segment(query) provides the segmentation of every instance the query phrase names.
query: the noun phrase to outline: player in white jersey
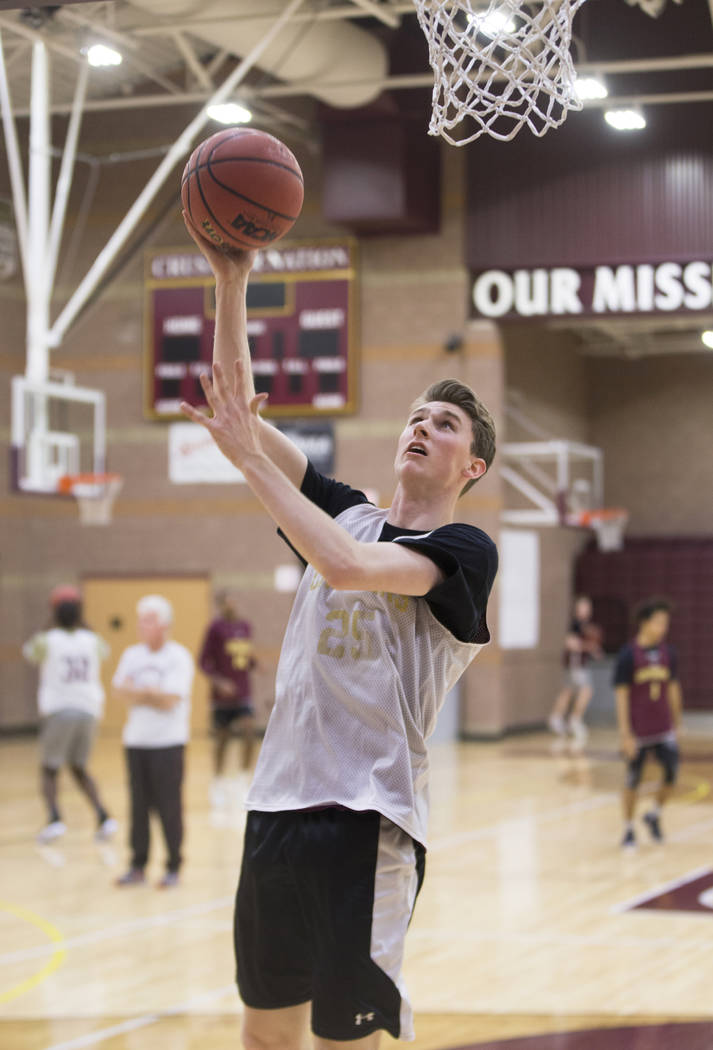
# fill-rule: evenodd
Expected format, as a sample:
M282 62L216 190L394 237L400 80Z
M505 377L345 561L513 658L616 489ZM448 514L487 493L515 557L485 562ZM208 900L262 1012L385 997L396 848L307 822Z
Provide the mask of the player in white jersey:
M276 681L276 699L247 801L248 815L235 921L238 986L245 1004L242 1035L247 1049L301 1050L309 1023L318 1050L348 1046L374 1050L384 1029L395 1037L412 1038L411 1011L400 976L405 934L423 876L428 805L427 741L446 693L489 637L485 609L498 562L495 546L482 530L454 521L457 497L485 473L494 455L495 435L491 416L471 390L454 379L435 384L415 401L395 453L397 488L389 510L373 507L363 493L319 475L300 450L258 415L264 395L255 396L249 362L245 297L252 253L218 253L186 224L217 277L213 381L201 377L212 419L184 404L185 415L206 427L223 453L239 468L282 534L307 565L286 630Z
M39 841L46 843L63 835L67 829L59 811L57 793L59 768L68 763L78 786L90 802L97 816L97 839L105 839L116 831L117 823L108 813L100 798L96 784L86 769L97 724L103 710L104 692L100 677L100 663L108 654L108 647L102 638L83 626L80 594L74 587L63 585L53 590L50 600L54 621L51 629L35 634L23 647L23 656L40 667L38 703L41 720L40 740L42 794L48 810L48 822L38 836Z

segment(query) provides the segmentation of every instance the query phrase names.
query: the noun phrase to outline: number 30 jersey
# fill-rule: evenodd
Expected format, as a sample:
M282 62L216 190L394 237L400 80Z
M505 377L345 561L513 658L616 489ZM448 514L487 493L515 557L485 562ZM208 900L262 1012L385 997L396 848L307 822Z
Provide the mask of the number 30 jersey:
M436 616L438 586L424 599L381 592L335 590L309 565L298 589L282 647L276 682L276 697L247 802L248 809L274 812L337 804L353 810L376 810L425 845L428 814L428 757L426 744L445 696L489 638L483 612L481 628L473 639L460 640ZM388 511L360 502L335 515L335 520L359 542L382 541ZM392 542L403 542L426 553L435 533L417 534L405 529L408 535L394 536Z
M100 663L108 651L106 644L98 635L84 628L71 630L54 628L36 635L23 646L23 653L27 659L40 665L38 703L40 714L45 715L68 708L84 711L98 718L103 711L104 693L100 677Z

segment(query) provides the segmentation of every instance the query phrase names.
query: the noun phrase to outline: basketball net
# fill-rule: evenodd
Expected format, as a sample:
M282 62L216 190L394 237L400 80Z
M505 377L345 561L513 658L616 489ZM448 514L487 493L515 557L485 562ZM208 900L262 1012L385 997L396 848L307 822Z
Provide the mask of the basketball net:
M58 484L58 491L73 495L77 501L81 525L107 525L111 523L114 500L123 486L123 477L112 474L83 474L62 477Z
M585 0L491 0L486 5L475 0L414 0L420 25L428 41L430 65L435 75L429 135L439 135L453 145L466 145L484 134L503 141L511 140L525 124L538 137L563 123L570 109L579 110L583 107L574 90L576 76L570 52L573 16ZM451 134L457 127L462 133L456 138Z

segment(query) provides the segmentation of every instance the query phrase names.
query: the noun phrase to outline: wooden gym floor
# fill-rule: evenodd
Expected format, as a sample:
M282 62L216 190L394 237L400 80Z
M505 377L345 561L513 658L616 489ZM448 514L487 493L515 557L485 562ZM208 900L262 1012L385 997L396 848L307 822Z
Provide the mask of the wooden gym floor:
M613 732L593 732L586 753L574 753L542 733L491 744L438 744L433 747L433 804L426 880L408 939L405 971L416 1012L416 1050L495 1047L502 1050L709 1050L713 1045L713 798L711 781L712 735L690 730L683 741L684 760L676 796L665 814L666 844L651 845L639 823L637 853L624 856L617 847L621 832L618 792L623 773ZM120 740L112 735L99 740L91 766L121 827L113 844L95 844L90 811L65 774L60 795L69 833L54 846L39 847L33 839L44 818L37 792L36 753L32 740L0 742L0 1044L4 1050L199 1050L237 1050L240 1005L233 985L231 913L241 849L243 818L236 798L220 810L210 807L210 742L202 737L190 745L186 798L187 832L185 876L181 887L160 893L153 885L162 868L163 845L156 831L149 886L118 891L111 882L126 865L126 793ZM385 1036L381 1048L397 1045Z

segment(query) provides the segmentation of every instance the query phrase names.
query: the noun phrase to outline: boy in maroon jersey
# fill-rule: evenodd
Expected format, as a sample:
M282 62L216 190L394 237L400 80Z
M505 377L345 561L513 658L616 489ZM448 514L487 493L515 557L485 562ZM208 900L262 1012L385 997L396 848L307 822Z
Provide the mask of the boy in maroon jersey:
M219 804L226 800L222 779L226 751L233 725L237 725L243 741L241 771L243 779L247 781L253 755L255 722L252 701L251 671L256 667L252 638L252 625L240 618L234 596L227 592L221 592L215 597L218 615L209 626L204 639L198 665L211 681L212 724L215 736L214 757L215 781L212 792L214 803Z
M676 653L665 640L670 622L670 605L664 600L650 599L637 610L637 633L635 639L621 650L618 657L614 678L618 722L622 749L628 760L627 780L623 798L625 831L621 846L626 849L635 848L636 842L633 823L638 787L647 754L651 753L663 768L663 780L656 795L654 805L643 817L653 839L659 843L663 837L660 824L661 809L671 793L676 778L679 759L677 736L682 710L682 694L677 675Z

